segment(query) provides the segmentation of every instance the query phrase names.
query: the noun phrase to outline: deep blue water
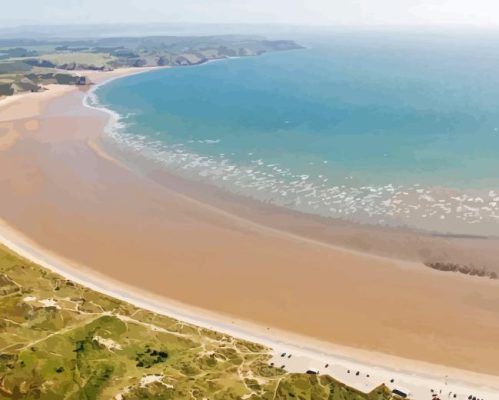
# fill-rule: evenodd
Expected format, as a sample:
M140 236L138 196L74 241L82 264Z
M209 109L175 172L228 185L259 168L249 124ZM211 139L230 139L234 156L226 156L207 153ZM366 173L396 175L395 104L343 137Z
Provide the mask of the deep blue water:
M465 37L422 38L409 35L372 35L356 33L302 39L307 49L262 55L258 57L225 60L194 67L169 69L120 79L98 88L97 94L102 104L120 114L123 126L112 136L171 168L249 195L306 211L364 221L413 225L429 229L454 229L483 224L494 229L499 219L499 38Z

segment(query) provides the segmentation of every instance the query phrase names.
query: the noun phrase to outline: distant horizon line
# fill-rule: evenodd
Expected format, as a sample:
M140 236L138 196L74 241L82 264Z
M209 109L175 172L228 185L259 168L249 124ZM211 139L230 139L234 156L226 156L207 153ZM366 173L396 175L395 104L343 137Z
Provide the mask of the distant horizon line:
M442 23L435 24L423 23L388 24L362 23L336 23L327 24L323 23L319 24L286 22L213 22L177 21L150 21L138 22L134 21L124 22L115 22L101 21L75 24L70 22L40 23L35 22L31 23L21 23L9 25L4 24L0 31L6 31L30 28L56 28L60 27L76 29L80 28L97 26L102 27L151 26L163 27L172 26L178 27L187 26L226 27L238 26L251 27L305 28L318 29L324 30L352 28L353 29L388 29L386 30L401 29L422 28L429 29L450 29L454 30L459 29L482 30L495 30L499 31L499 23L495 24L484 24L480 25L476 24Z

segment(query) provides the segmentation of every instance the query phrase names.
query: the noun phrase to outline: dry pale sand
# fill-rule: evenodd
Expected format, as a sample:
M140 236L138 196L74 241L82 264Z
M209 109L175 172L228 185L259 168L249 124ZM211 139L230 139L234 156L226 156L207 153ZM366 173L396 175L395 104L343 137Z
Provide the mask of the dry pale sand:
M176 191L165 181L160 185L102 156L93 149L107 121L107 115L81 106L83 93L73 90L66 94L45 100L38 96L9 104L0 110L23 117L1 122L0 137L16 134L0 152L0 218L45 248L121 282L186 304L337 344L499 376L499 282L433 271L417 263L402 262L346 250L241 218ZM30 101L41 101L37 114L25 115Z

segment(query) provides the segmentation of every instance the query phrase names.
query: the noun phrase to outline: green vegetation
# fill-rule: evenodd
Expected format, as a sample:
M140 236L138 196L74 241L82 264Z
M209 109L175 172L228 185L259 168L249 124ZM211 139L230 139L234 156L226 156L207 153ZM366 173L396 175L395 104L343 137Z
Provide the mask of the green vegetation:
M55 83L76 84L76 77L72 82L68 77L65 82L45 78L44 74L56 74L69 76L74 76L74 71L97 70L110 70L123 67L166 66L184 66L200 64L210 60L232 57L254 56L273 51L279 51L300 48L297 44L291 41L270 41L257 37L252 37L228 35L229 36L188 37L108 38L66 41L62 40L46 40L42 41L22 39L12 39L0 40L0 97L22 92L41 90L44 84ZM71 71L61 74L60 70ZM25 77L28 73L31 77Z
M65 52L60 52L45 54L34 59L38 61L46 61L62 69L66 69L66 67L73 65L78 66L78 65L91 67L91 69L103 69L115 61L115 57L105 53L79 52L63 51ZM31 62L34 58L29 58Z
M391 398L389 390L382 386L367 395L356 391L326 376L287 373L281 369L269 366L269 352L265 347L194 326L141 309L78 285L21 258L0 246L0 399L125 399L299 399L365 400L387 400Z

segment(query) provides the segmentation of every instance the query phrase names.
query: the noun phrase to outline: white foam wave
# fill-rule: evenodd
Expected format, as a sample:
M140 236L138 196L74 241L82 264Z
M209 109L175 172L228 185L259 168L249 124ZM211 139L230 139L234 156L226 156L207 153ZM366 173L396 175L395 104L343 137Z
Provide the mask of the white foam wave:
M497 232L499 221L499 190L473 191L466 192L444 188L425 188L419 184L399 185L394 184L354 186L331 182L329 178L323 175L313 176L296 172L285 166L266 162L252 153L247 153L252 159L245 165L233 161L223 153L214 156L202 155L190 151L182 144L169 144L135 132L131 133L125 121L131 115L121 115L103 106L95 94L98 85L90 91L85 100L85 105L108 113L111 117L106 130L107 137L124 149L151 160L157 164L185 175L209 181L223 188L263 201L306 212L365 223L412 227L429 230L464 233L481 234L481 228L476 228L477 224ZM196 140L195 143L212 144L220 143L219 139ZM351 182L346 176L344 181Z
M457 230L463 231L462 226L480 223L499 223L499 202L493 200L495 193L452 193L448 189L430 188L422 188L420 184L408 185L359 186L333 185L325 175L315 176L295 173L289 168L270 163L255 157L246 165L238 164L222 154L215 156L200 155L189 151L181 144L170 146L159 140L152 140L144 136L127 133L124 126L116 125L114 130L110 131L110 136L115 142L141 156L145 157L166 168L188 175L208 180L224 188L264 201L306 212L363 222L396 226L413 225L415 221L420 220L416 227L433 230L439 230L450 225L450 220L462 227Z

